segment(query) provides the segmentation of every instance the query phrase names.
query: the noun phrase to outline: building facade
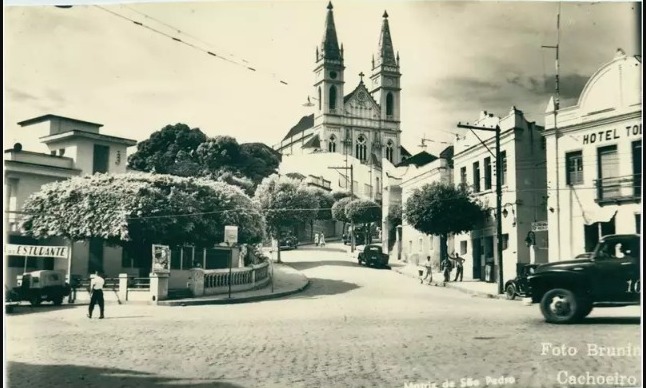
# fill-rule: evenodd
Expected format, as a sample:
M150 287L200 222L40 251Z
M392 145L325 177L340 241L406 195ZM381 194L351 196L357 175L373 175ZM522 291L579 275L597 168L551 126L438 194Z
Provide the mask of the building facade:
M102 241L77 242L72 244L60 238L37 240L21 235L19 228L22 207L26 199L33 193L39 191L44 184L93 173L104 173L117 174L126 172L126 156L127 148L136 144L134 140L105 135L99 132L100 124L53 115L46 115L20 122L19 125L34 133L43 133L41 140L49 152L45 153L26 151L18 144L4 153L5 178L4 182L6 238L8 244L63 246L69 246L71 259L40 257L6 256L5 265L5 284L10 287L16 285L16 276L24 272L42 269L53 269L84 276L96 270L103 270L110 276L123 272L121 248L104 245Z
M332 3L328 8L323 39L316 51L314 70L314 113L301 119L274 148L284 155L308 155L318 153L333 153L352 158L378 172L367 185L377 188L381 191L382 183L376 180L382 168L382 158L395 165L410 154L400 144L401 124L400 113L401 109L400 64L399 55L395 53L389 27L388 14L384 12L378 50L372 60L372 68L369 81L364 82L364 73L359 74L360 80L352 90L345 85L346 81L343 46L339 44L334 19ZM302 173L307 176L306 166L302 166Z
M614 58L591 76L580 95L576 106L559 109L552 99L547 106L545 135L547 144L548 199L549 249L550 261L566 260L593 249L601 236L609 234L641 233L642 139L641 57L629 56L619 49Z
M468 184L475 198L488 210L488 216L484 223L471 232L455 236L453 249L466 260L464 264L464 277L494 282L498 277L496 217L502 217L503 275L505 281L516 277L517 265L547 262L547 232L532 232L532 225L544 224L547 219L545 200L547 194L546 183L545 143L542 136L543 128L527 120L522 111L512 107L508 115L501 118L485 111L480 114L475 126L491 128L499 126L501 130L502 198L502 215L496 215L496 177L495 132L468 132L454 142L454 184Z

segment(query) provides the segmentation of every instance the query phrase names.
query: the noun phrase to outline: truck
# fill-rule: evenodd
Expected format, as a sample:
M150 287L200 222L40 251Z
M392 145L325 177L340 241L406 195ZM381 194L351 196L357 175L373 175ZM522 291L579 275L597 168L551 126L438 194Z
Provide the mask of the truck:
M558 324L574 323L583 320L595 307L618 307L640 304L640 270L641 258L640 245L641 237L637 234L616 234L602 237L591 254L578 259L540 264L528 278L531 303L540 303L540 311L547 322Z
M32 306L36 306L40 305L42 301L51 301L56 306L61 305L65 297L69 296L71 291L70 285L66 283L64 274L57 271L49 270L42 270L26 273L19 277L19 282L18 287L14 287L12 291L12 302L26 301L30 302Z

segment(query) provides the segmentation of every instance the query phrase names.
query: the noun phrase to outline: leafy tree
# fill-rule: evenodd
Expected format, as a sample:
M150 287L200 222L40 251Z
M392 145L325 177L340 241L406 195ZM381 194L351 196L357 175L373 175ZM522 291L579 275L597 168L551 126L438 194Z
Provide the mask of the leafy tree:
M122 245L130 241L143 245L157 243L172 245L183 244L193 244L197 246L210 246L224 240L224 225L239 225L239 242L244 243L256 243L263 240L265 225L260 209L238 188L224 183L201 179L176 177L169 175L138 173L119 175L98 174L93 176L77 177L44 185L39 192L32 194L25 203L24 210L26 214L21 224L24 233L37 238L46 238L52 236L62 236L74 241L99 238L111 244Z
M185 124L179 123L174 125L167 125L159 131L155 132L146 140L142 141L137 144L137 151L128 157L128 166L132 169L145 172L170 173L174 168L178 168L176 164L184 165L196 162L194 154L200 144L206 141L207 137L199 128L192 129Z
M333 220L332 207L335 203L334 199L331 194L323 190L319 189L313 189L313 194L317 199L319 207L319 210L316 217L317 220Z
M235 139L229 136L216 136L216 137L208 139L203 142L197 147L196 154L199 162L206 171L207 174L213 174L218 172L223 169L227 171L237 171L236 164L240 162L241 153L239 145Z
M356 224L364 224L381 221L381 207L376 203L370 200L356 199L349 202L345 207L346 217L352 222Z
M332 196L335 201L348 197L352 197L356 198L356 196L353 196L350 192L344 191L336 191L331 193Z
M484 221L486 212L482 205L471 198L470 193L465 185L456 186L444 183L434 182L414 191L406 202L404 216L407 222L417 230L426 234L441 236L441 258L446 257L446 241L449 234L457 234L473 230L479 224Z
M351 197L345 197L336 201L333 205L331 209L332 215L335 220L343 222L344 224L351 222L347 215L345 208L347 204L351 202L354 199Z
M280 153L261 143L246 143L240 145L240 153L241 157L238 166L239 171L257 185L265 178L277 172L280 162Z
M307 223L316 218L319 208L319 203L317 198L307 186L301 185L301 182L287 177L275 174L265 178L257 188L255 194L255 199L265 214L267 231L272 238L280 239L280 231L284 228L294 227L302 223ZM277 261L280 262L280 249L278 249Z

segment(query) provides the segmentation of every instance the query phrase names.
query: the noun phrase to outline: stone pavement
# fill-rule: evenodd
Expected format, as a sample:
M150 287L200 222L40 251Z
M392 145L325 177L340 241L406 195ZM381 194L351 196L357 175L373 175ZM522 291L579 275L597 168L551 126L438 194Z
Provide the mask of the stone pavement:
M193 298L159 301L157 305L164 306L185 306L200 305L241 303L252 302L283 297L297 293L304 290L309 284L308 278L299 271L288 265L273 263L273 285L271 280L265 287L259 289L241 292L232 293L230 299L228 294L222 294Z
M489 298L495 298L506 299L505 294L497 294L497 283L487 283L482 281L470 280L459 282L455 282L451 281L446 283L441 280L443 276L441 272L433 273L433 281L431 285L450 288L475 296ZM424 267L399 261L391 261L390 264L392 270L405 276L415 278L418 282L420 279L418 270L424 270L423 277L426 273ZM521 298L516 298L516 300L521 300ZM452 273L452 277L456 274Z

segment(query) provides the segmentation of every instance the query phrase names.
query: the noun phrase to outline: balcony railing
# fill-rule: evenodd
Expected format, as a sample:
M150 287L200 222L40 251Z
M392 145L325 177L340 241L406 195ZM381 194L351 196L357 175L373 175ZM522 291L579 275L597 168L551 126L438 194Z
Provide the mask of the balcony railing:
M604 178L595 180L595 184L597 191L597 196L596 201L601 204L606 203L610 203L636 201L641 200L641 174L633 174L624 176Z

